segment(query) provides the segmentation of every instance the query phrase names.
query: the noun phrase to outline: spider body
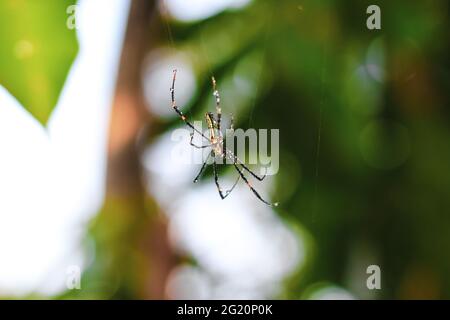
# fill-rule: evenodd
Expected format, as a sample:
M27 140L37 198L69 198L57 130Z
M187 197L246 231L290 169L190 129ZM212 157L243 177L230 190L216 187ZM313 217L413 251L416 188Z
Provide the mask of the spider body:
M223 135L221 129L221 118L220 95L216 87L216 81L212 76L213 94L216 104L216 116L211 112L205 113L205 118L209 132L208 136L196 128L188 121L186 117L178 107L175 100L175 83L177 70L173 70L173 74L172 85L170 89L172 105L172 107L179 116L192 131L190 134L190 144L194 147L200 149L211 147L211 151L208 157L204 162L199 172L193 182L197 182L199 178L204 171L208 163L209 158L213 159L212 163L215 182L218 191L221 198L224 199L231 193L241 178L260 201L270 206L277 206L279 203L271 203L263 199L257 191L253 187L246 176L245 172L251 175L261 182L267 175L259 176L251 170L231 151L225 148ZM239 174L235 182L232 187L224 192L219 183L219 179L217 169L217 158L224 160L229 160ZM208 144L202 145L198 145L194 144L193 140L195 132L208 141ZM233 117L231 117L230 130L234 131Z
M214 114L210 112L205 113L205 117L209 132L209 140L211 144L211 148L214 155L218 157L222 157L224 153L224 146L222 132L218 129L217 122L214 118Z

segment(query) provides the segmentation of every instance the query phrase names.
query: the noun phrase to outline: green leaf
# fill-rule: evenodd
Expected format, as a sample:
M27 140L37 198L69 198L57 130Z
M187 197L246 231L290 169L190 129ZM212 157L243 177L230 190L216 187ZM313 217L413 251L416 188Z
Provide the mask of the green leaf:
M76 0L0 0L0 85L4 86L38 121L45 125L52 111L56 105L70 67L74 60L78 49L75 30L70 30L66 23L70 15L66 12L68 7L75 4Z

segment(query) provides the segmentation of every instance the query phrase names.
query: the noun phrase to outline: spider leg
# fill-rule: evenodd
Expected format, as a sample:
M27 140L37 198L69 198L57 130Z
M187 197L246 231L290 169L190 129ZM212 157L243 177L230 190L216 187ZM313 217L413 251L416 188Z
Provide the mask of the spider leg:
M214 160L213 165L214 177L216 186L220 195L221 199L225 199L234 189L238 182L240 178L240 176L238 176L238 177L233 185L230 189L223 192L221 187L220 187L218 179L217 166L215 159Z
M273 204L268 202L261 197L259 193L255 190L251 184L245 176L241 169L240 170L237 163L234 163L234 165L239 174L250 189L255 195L256 197L264 203L272 207L273 206L278 206L278 203L273 203Z
M177 70L175 70L177 69L173 70L173 75L172 84L170 88L172 107L179 116L185 123L188 126L194 131L192 132L196 132L206 139L209 140L209 138L205 135L192 124L188 121L186 116L183 113L178 107L176 104L175 97L175 85Z
M194 132L193 130L190 134L190 145L198 149L202 149L205 148L210 147L214 144L201 145L198 145L194 144L193 140L194 136Z
M225 130L225 139L232 138L230 139L234 139L234 135L233 137L234 131L234 118L232 114L231 113L229 128ZM224 160L226 160L226 153L227 155L226 145L224 144L222 144L222 148L223 156Z
M210 153L204 162L199 172L195 178L194 177L193 183L196 183L204 171L207 165L207 163L211 155Z
M235 155L232 152L228 151L227 150L227 155L232 158L233 162L238 164L242 166L243 169L249 173L255 178L260 181L264 180L265 176L266 178L267 173L263 173L265 174L261 176L259 176L255 173L249 168Z
M230 116L230 121L229 126L225 131L225 137L232 137L234 134L234 118L232 114Z
M220 96L218 89L217 91L216 81L214 77L212 77L213 93L213 94L215 98L216 105L217 121L217 128L220 133L221 127L221 115Z

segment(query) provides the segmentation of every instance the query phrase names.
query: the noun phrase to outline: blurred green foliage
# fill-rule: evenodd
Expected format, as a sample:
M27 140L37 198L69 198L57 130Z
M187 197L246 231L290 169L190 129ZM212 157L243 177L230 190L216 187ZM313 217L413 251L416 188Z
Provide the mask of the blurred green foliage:
M52 111L56 105L70 67L75 58L77 51L77 43L75 30L64 27L69 16L66 11L69 6L75 4L76 0L63 0L59 1L49 0L1 0L0 5L0 84L6 88L38 121L45 125Z
M194 24L173 22L171 26L176 48L187 53L193 63L200 82L197 94L188 107L196 119L210 106L209 74L215 74L222 90L223 112L236 114L237 127L280 128L280 168L277 192L272 198L283 200L279 213L291 224L305 227L312 237L314 253L306 268L290 280L283 297L298 298L318 283L327 282L342 286L359 298L450 298L450 292L450 196L450 175L449 58L449 3L443 0L419 1L339 1L327 0L281 1L258 0L243 9L225 12ZM380 265L382 273L382 291L369 291L366 287L366 268L371 264ZM373 3L381 7L382 30L368 30L366 26L366 8Z
M277 213L304 239L308 250L304 266L288 279L281 297L294 299L310 297L309 293L327 283L343 287L359 298L450 298L450 186L449 41L449 3L445 0L409 1L255 0L242 9L226 11L196 23L169 22L173 37L172 46L188 55L199 80L197 93L187 107L189 114L198 119L211 104L210 74L215 74L221 91L223 112L235 114L236 127L280 128L280 171L276 178L276 189L271 198L282 201ZM77 51L75 31L59 27L67 22L66 8L75 1L64 0L1 0L0 5L0 81L40 122L45 123L56 103L68 71ZM140 298L142 273L152 273L150 263L143 258L142 239L152 223L150 216L158 210L152 201L148 208L139 207L149 199L132 200L136 208L126 208L120 200L110 198L101 213L92 223L86 246L95 252L95 261L90 261L82 280L83 291L65 293L60 298ZM380 265L382 273L382 291L369 291L366 287L366 267L372 264ZM366 9L371 3L381 6L382 30L366 29ZM181 124L175 116L172 123L158 123L161 133ZM161 33L159 46L167 46L171 38Z

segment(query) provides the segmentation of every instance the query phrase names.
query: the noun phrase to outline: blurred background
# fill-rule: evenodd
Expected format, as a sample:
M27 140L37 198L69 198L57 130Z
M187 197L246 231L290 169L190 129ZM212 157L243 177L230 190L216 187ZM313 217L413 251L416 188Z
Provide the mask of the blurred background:
M444 0L411 1L265 0L95 0L65 1L0 0L0 298L121 299L450 299L450 144L449 3ZM176 94L178 104L191 120L202 120L204 112L215 110L210 79L213 74L219 83L224 117L234 114L236 128L280 129L280 172L255 185L264 197L281 203L276 209L261 204L242 181L226 200L219 199L210 168L196 185L191 183L201 166L175 161L173 132L184 125L170 106L171 76L173 68L178 70ZM369 30L366 25L368 5L381 7L381 30ZM366 284L370 264L381 269L381 289L369 290ZM222 183L231 185L236 176L232 169L220 172ZM73 287L79 273L80 288ZM186 140L186 152L194 152Z

